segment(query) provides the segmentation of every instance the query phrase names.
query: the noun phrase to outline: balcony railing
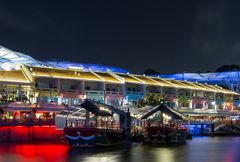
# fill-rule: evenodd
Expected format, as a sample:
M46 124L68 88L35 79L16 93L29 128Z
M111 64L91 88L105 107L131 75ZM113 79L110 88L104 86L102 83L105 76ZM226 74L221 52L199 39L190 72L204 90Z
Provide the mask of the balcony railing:
M35 90L39 91L43 91L48 92L50 91L55 92L59 90L56 88L42 88L36 87Z
M138 92L130 91L126 91L126 94L129 95L144 95L144 92Z
M145 93L150 94L156 94L161 95L161 92L155 91L148 91Z
M105 94L108 95L115 95L120 96L118 95L123 95L123 92L119 91L105 91Z
M92 90L85 90L85 94L88 95L104 95L104 91Z
M60 91L60 92L65 93L75 93L79 94L80 93L81 95L82 91L80 90L69 90L63 89L61 90Z
M176 95L170 94L164 94L163 97L166 98L176 98Z

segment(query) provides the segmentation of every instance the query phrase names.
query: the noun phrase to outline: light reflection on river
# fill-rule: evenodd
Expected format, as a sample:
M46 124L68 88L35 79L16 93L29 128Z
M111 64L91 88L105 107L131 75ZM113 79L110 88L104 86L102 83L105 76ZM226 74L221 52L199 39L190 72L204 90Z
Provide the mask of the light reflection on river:
M192 140L188 141L185 145L180 146L164 147L151 146L147 145L142 145L138 144L129 149L122 148L94 149L76 149L70 148L65 144L59 144L53 143L49 144L45 143L31 144L0 144L0 162L97 162L111 162L109 161L118 162L155 162L153 161L162 162L230 162L240 162L240 137L197 137Z

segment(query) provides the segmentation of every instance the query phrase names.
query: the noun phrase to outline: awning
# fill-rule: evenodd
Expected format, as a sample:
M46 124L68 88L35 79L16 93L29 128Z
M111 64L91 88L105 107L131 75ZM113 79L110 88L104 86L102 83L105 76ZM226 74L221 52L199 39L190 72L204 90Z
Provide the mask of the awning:
M44 104L40 104L36 107L39 108L54 108L62 109L66 108L62 105L59 105L52 101L51 102Z
M12 102L7 105L7 107L16 107L14 108L23 107L30 108L34 106L31 104L29 104L24 102L18 101L14 101L16 102Z
M20 111L29 112L33 110L33 108L21 107L6 107L2 109L5 111L11 112Z
M55 113L63 111L63 109L55 108L37 108L36 111L39 112L55 112Z
M32 111L33 109L33 107L34 109L36 105L32 104L30 104L20 101L14 101L16 102L12 102L6 105L7 106L3 108L3 110L11 112L18 111Z

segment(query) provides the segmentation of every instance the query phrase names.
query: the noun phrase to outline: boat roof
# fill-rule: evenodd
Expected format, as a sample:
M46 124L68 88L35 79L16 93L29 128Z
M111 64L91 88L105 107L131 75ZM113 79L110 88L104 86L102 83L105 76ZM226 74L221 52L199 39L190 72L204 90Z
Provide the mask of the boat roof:
M98 116L112 116L112 112L104 106L90 100L86 100L77 107L81 107L90 112Z
M68 115L73 116L82 115L82 113L77 113L79 112L83 109L92 113L96 115L97 116L112 116L113 114L114 113L121 114L119 115L124 114L125 116L126 112L123 111L112 106L111 106L104 104L99 103L92 100L86 99L85 98L84 102L83 102L76 106L72 108L68 108L61 112L60 114L63 115Z
M159 111L160 111L170 116L174 119L180 119L187 120L187 117L186 117L181 113L176 110L175 110L172 108L164 104L161 104L157 106L151 109L150 109L143 113L138 116L139 119L146 119L150 116Z

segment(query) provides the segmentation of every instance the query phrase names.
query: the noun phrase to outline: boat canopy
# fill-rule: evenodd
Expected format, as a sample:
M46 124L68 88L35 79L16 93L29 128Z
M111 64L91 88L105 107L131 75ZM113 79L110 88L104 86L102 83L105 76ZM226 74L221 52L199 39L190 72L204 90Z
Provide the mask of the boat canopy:
M109 109L104 106L104 105L96 103L96 102L90 100L86 100L78 106L76 107L80 107L79 106L85 109L85 110L90 112L98 116L112 116L111 110L110 112Z
M171 107L168 106L164 104L161 104L157 106L140 115L139 116L138 118L142 119L146 119L150 116L159 111L161 111L161 112L166 114L172 117L172 119L188 120L187 119L187 117L186 117L182 114L176 110Z
M119 115L124 115L127 113L114 107L109 105L99 103L92 100L86 99L84 102L79 105L81 107L92 113L97 115L98 116L112 116L112 113L121 114Z

